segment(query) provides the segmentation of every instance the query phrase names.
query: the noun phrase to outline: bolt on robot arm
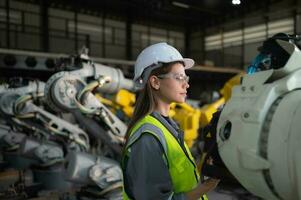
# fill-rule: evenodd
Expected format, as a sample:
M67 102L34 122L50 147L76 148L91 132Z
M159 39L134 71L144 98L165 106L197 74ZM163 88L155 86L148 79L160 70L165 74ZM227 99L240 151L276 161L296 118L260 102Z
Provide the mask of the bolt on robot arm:
M283 34L278 34L264 42L260 50L260 56L257 57L249 69L249 74L244 76L241 85L234 87L231 99L226 104L222 111L218 122L216 135L219 154L226 166L239 182L247 189L251 192L265 199L273 200L290 199L301 199L301 136L300 132L301 128L301 78L301 51L293 37Z

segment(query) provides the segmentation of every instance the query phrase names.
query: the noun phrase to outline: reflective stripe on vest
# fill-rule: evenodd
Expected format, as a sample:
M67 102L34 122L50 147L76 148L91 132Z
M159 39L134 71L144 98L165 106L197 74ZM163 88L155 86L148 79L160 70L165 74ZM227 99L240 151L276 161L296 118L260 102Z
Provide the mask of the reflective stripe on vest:
M131 145L135 143L143 134L152 134L161 144L164 150L165 157L166 157L170 175L172 180L173 188L175 194L180 193L185 193L195 188L198 182L199 177L194 160L187 145L184 143L187 154L186 154L173 134L169 132L167 128L157 119L151 115L147 115L134 126L131 132L126 148L126 155L124 156L129 156L130 150ZM123 199L130 199L124 191ZM203 199L208 199L204 194Z

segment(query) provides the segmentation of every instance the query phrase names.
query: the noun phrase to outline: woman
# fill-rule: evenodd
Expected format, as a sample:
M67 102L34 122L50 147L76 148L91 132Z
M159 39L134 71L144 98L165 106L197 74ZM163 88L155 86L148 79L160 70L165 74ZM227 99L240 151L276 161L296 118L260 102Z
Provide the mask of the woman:
M171 102L182 103L186 100L189 77L185 75L185 70L193 66L194 62L192 59L184 58L181 55L175 48L165 43L159 43L150 46L143 50L138 57L135 66L135 75L134 80L137 86L141 91L137 101L133 117L129 125L127 136L127 142L124 151L122 164L124 176L124 199L153 200L205 199L208 199L204 194L214 188L217 184L218 180L210 179L203 183L199 183L199 176L192 156L188 148L183 139L183 133L174 121L168 117Z

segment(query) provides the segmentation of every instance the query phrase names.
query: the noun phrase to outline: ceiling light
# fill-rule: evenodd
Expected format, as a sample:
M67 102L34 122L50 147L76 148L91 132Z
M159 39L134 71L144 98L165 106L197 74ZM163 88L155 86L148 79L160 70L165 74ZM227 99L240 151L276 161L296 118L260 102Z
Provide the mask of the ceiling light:
M180 2L174 1L173 0L172 5L183 8L188 9L190 6L186 4Z
M232 4L235 5L240 5L241 3L241 1L239 0L232 0Z

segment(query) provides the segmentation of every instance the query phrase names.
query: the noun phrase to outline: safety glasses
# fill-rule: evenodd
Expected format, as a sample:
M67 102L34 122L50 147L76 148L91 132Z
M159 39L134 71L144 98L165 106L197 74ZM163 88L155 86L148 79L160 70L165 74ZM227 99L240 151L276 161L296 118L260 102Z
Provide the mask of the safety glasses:
M161 79L168 78L172 78L176 80L181 83L185 83L184 82L188 83L189 81L189 76L183 74L173 73L167 73L169 74L165 74L157 75L157 77Z

